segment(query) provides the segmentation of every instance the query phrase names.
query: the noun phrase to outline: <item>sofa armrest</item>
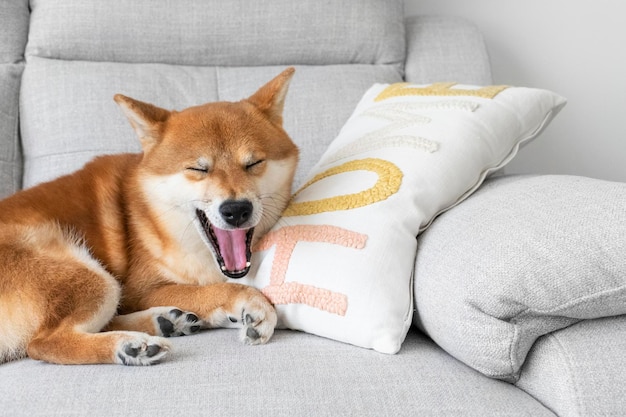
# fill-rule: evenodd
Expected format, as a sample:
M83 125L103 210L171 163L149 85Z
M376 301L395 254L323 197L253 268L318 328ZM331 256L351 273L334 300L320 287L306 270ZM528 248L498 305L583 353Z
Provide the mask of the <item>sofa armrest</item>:
M407 54L405 69L405 78L407 82L424 83L440 81L454 81L465 84L488 85L492 83L491 69L486 47L481 33L477 27L466 20L454 17L432 16L414 16L406 18Z
M0 198L4 198L18 190L21 186L22 170L22 155L19 141L18 114L18 107L21 76L24 68L24 49L27 41L29 22L29 5L27 0L0 2Z
M17 63L23 61L23 54L28 36L29 18L30 18L28 1L24 0L17 0L19 1L0 2L0 63Z
M622 415L626 409L626 398L623 392L623 373L626 368L626 315L592 320L584 320L572 326L544 336L537 341L529 353L519 379L516 385L544 404L559 416Z

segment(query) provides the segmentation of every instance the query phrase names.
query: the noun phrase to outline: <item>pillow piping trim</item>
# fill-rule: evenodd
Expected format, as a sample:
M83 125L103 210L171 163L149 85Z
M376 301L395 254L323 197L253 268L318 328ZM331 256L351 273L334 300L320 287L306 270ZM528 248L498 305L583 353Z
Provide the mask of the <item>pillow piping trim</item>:
M427 229L438 216L460 204L476 191L484 181L488 175L500 169L509 163L517 154L520 148L530 142L535 138L543 131L566 104L564 101L550 110L544 117L544 118L537 128L515 143L511 150L500 162L493 166L484 169L479 176L476 182L461 195L456 201L435 213L425 225L419 228L418 235Z

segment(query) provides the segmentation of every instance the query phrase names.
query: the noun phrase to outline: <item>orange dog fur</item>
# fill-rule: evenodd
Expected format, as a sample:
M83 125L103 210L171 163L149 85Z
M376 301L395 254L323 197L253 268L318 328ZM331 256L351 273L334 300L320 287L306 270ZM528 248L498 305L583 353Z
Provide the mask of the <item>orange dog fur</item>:
M282 127L282 110L293 68L288 68L244 101L211 103L177 112L169 111L120 95L114 96L139 137L143 153L100 156L74 173L20 192L0 202L0 362L25 357L62 364L119 363L129 365L147 365L160 361L171 349L166 337L193 333L203 328L240 327L240 338L248 344L266 343L273 334L277 319L273 306L259 291L247 286L225 282L227 277L236 278L246 275L250 266L250 246L275 223L288 201L299 152Z

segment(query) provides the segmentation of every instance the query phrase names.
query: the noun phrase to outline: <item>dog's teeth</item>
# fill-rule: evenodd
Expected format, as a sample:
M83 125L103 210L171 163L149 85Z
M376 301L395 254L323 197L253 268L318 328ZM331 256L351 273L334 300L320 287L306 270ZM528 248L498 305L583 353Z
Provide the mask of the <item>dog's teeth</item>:
M221 266L221 270L224 271L226 271L226 267L225 266Z
M246 267L250 267L251 266L251 262L246 262Z

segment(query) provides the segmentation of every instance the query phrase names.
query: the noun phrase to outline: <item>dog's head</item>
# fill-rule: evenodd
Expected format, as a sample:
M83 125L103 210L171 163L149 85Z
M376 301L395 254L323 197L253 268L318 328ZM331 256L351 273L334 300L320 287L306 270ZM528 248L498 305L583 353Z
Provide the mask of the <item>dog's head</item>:
M156 208L156 215L167 219L168 227L184 245L189 238L188 224L193 223L202 239L213 252L221 272L232 279L246 276L250 266L251 244L274 225L288 202L299 151L282 127L282 114L285 98L294 69L290 67L261 88L250 97L239 102L217 102L189 108L179 112L166 110L120 95L115 95L115 100L122 108L140 139L143 150L143 158L138 171L139 181L147 206Z

